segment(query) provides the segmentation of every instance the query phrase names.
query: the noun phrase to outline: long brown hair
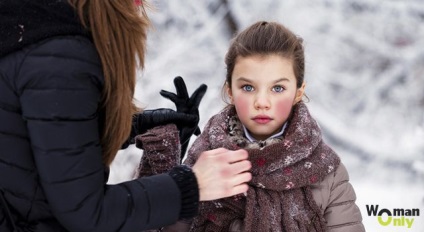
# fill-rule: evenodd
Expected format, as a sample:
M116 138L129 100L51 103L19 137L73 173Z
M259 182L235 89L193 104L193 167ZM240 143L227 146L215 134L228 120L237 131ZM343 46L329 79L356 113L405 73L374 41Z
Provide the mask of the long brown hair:
M138 110L133 101L137 68L143 68L146 45L147 31L149 24L149 20L144 9L144 3L138 7L133 0L67 0L76 10L83 26L90 30L95 45L101 60L105 82L103 92L102 106L105 113L104 126L101 137L101 141L103 152L103 160L106 165L110 165L124 141L128 138L131 129L132 115Z
M253 24L239 33L233 38L225 58L225 62L227 67L226 81L222 90L224 102L227 101L227 97L225 89L227 83L231 89L231 79L237 57L246 57L254 55L268 55L275 54L291 60L293 64L293 69L296 79L297 88L301 87L304 81L305 63L303 40L301 37L297 36L291 31L280 23L274 22L259 21Z

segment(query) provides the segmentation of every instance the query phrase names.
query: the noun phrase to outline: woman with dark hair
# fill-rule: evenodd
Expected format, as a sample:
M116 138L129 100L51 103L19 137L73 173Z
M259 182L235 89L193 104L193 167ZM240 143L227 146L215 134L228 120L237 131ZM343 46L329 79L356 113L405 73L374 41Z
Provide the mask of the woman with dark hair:
M199 201L211 200L234 195L247 191L246 182L250 180L250 163L244 150L232 151L222 148L204 152L192 168L177 164L168 172L153 176L140 178L115 185L107 185L108 169L118 150L133 140L136 135L145 133L150 137L141 144L144 150L155 149L155 154L160 153L164 147L159 141L175 143L167 148L178 154L180 146L185 144L196 130L199 119L197 108L206 89L202 87L189 99L192 103L182 110L160 109L143 112L135 107L133 99L137 68L143 68L146 42L146 33L149 23L144 7L145 2L130 0L0 0L0 225L0 231L102 231L139 231L171 224L182 218L190 218L196 215Z

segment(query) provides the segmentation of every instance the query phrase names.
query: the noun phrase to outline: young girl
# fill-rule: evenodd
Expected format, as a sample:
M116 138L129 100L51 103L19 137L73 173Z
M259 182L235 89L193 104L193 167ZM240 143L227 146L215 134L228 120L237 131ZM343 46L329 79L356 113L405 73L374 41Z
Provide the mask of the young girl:
M302 99L305 90L304 73L304 51L302 40L282 25L274 22L257 22L238 34L232 42L226 57L227 73L224 89L231 103L219 113L211 118L189 151L186 164L193 165L203 151L221 147L233 150L242 148L248 151L252 167L252 179L247 193L223 199L200 203L200 214L191 224L191 231L328 231L364 231L361 214L355 203L356 197L345 167L336 153L323 141L321 131Z

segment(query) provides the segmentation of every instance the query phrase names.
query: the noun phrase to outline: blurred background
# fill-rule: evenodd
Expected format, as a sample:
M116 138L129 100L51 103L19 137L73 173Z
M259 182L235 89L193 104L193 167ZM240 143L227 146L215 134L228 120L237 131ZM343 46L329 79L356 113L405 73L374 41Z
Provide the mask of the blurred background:
M191 94L202 82L208 85L208 90L200 106L200 129L204 126L208 119L222 109L224 103L221 98L221 90L226 74L224 59L230 40L234 34L259 20L278 21L304 39L306 55L306 93L310 99L308 107L322 128L325 141L337 151L348 170L357 195L357 204L361 210L367 231L424 231L424 150L424 0L317 0L313 1L299 0L263 0L259 1L223 0L210 0L160 1L150 1L152 9L147 10L154 26L149 32L146 68L139 76L136 92L137 101L148 109L167 107L175 109L174 104L158 95L161 89L174 91L173 78L179 75L183 77ZM388 225L384 227L378 223L377 218L367 214L366 205L378 205L382 208L420 209L420 216L415 217L412 227ZM132 147L120 152L112 165L112 171L109 184L130 180L142 154L141 150Z

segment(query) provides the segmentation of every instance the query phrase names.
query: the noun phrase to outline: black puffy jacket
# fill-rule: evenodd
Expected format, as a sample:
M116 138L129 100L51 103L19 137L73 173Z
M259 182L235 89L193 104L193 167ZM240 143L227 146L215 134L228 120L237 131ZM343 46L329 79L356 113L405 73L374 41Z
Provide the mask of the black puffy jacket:
M138 231L172 223L178 219L182 207L180 187L168 173L114 185L106 185L105 169L102 163L102 151L99 139L99 122L102 116L99 110L103 80L101 65L94 46L90 40L81 36L56 36L31 45L0 58L0 193L8 206L12 219L17 225L36 231ZM0 231L5 231L10 225L4 204L0 200Z

